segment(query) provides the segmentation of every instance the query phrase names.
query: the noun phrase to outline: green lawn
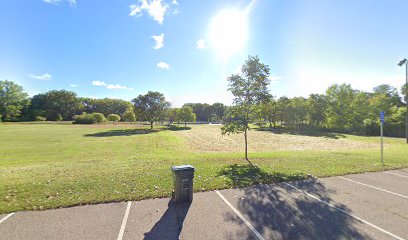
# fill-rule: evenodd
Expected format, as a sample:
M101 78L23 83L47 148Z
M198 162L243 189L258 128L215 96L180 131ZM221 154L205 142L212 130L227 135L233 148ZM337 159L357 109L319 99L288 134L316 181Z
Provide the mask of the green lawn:
M194 183L196 191L226 188L253 184L305 178L311 175L320 177L367 171L376 171L395 168L408 167L408 147L404 139L386 138L385 167L379 163L379 148L322 151L316 150L292 151L288 150L250 153L250 158L256 167L251 169L243 158L243 153L211 152L201 152L189 147L186 140L176 132L192 130L158 128L152 131L127 125L91 125L23 124L0 124L0 213L12 212L20 210L45 209L93 203L132 200L155 197L169 196L172 189L171 165L190 164L196 168ZM379 138L342 135L351 141L359 141L375 143L379 142ZM208 126L195 126L192 128L204 128Z

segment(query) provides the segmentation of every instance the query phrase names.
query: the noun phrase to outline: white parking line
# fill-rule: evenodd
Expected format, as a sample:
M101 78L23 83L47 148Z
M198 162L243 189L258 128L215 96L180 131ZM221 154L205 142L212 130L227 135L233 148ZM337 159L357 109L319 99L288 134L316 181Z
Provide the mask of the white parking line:
M407 178L408 178L408 176L403 175L391 172L385 172L383 173L395 175L400 177Z
M394 234L388 231L365 220L355 215L348 212L343 209L337 207L315 196L288 183L282 183L294 189L299 191L316 200L333 208L355 219L372 227L382 232L399 240L405 240L405 239Z
M250 229L257 238L261 240L265 240L264 239L261 234L257 231L249 221L245 219L239 211L231 205L227 199L218 191L217 190L215 191L224 202L232 209L235 213Z
M6 220L13 215L15 214L13 213L11 213L7 215L2 219L0 220L0 224Z
M124 217L122 221L121 227L119 233L117 240L122 240L124 233L127 222L128 217L130 210L131 205L131 201L129 201L127 205L127 206Z
M363 183L347 178L343 177L340 176L339 178L355 183L368 187L381 191L388 193L404 198L408 199L408 196L407 196L397 193L390 191L377 187L373 186Z

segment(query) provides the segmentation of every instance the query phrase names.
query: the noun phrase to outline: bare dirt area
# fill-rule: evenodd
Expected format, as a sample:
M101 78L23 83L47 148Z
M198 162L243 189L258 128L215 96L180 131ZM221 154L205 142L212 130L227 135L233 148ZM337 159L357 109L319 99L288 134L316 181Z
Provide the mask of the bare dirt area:
M267 131L250 130L248 134L248 152L265 152L273 150L328 150L351 149L356 149L373 148L377 146L375 144L351 140L342 135L332 134L324 134L317 136L311 136L296 134L280 133L280 134ZM204 152L233 152L242 151L244 140L244 134L239 134L221 135L220 126L202 125L198 126L192 126L191 130L177 131L174 133L186 139L189 146L197 151Z

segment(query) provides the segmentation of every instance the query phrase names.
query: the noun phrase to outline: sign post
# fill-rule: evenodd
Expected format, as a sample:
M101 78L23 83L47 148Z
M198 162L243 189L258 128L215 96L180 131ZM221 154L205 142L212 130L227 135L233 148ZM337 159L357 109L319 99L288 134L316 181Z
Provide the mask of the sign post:
M382 110L380 113L380 126L381 142L381 160L383 166L384 164L384 158L383 141L383 127L385 114Z

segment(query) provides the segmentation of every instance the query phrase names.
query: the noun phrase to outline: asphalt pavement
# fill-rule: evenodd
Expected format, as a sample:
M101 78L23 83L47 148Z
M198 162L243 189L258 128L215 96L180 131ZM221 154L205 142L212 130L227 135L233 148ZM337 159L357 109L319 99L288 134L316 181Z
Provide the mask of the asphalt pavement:
M102 204L41 211L27 211L0 215L0 239L8 240L21 239L188 239L408 239L408 168L391 171L350 175L266 185L258 185L246 188L195 193L192 204L174 204L169 198L142 200L144 201Z

